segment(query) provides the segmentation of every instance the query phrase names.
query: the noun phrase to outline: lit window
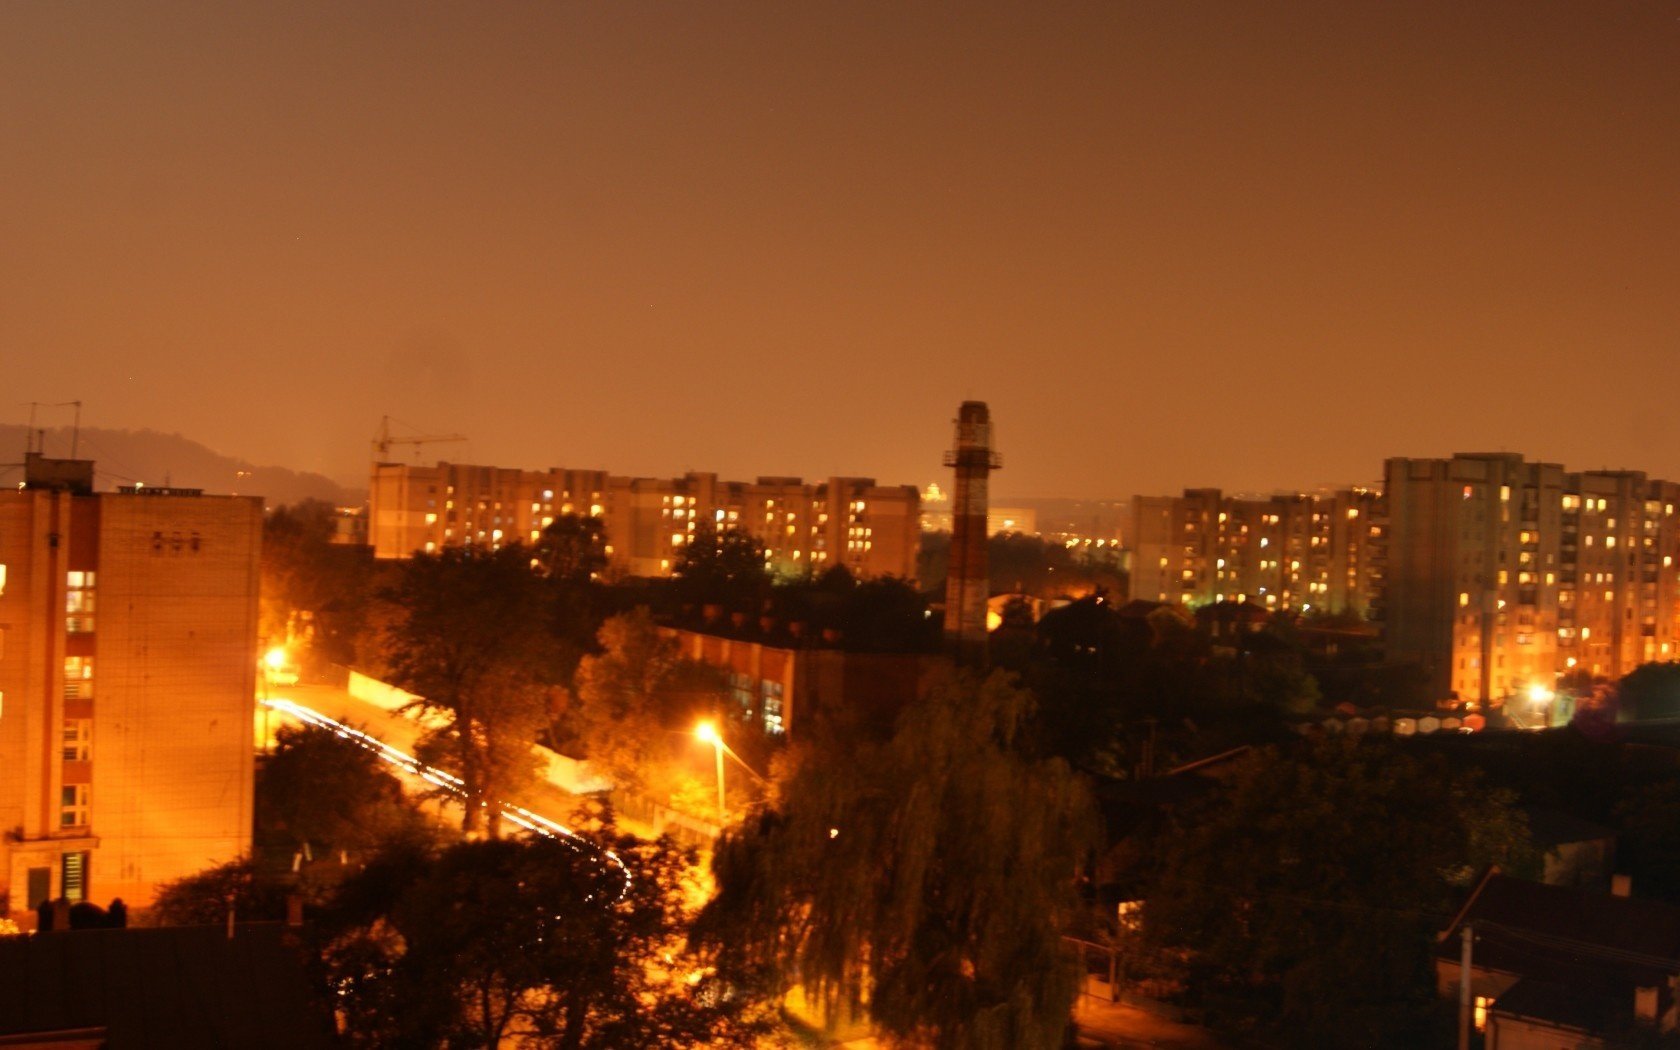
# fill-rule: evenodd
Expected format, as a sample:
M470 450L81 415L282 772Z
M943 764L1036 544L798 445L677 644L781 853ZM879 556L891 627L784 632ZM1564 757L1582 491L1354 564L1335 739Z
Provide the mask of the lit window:
M772 736L779 736L785 733L786 729L784 713L783 686L781 682L763 681L761 685L761 701L762 719L765 732Z
M88 633L94 630L94 614L95 596L94 591L95 573L74 571L66 573L66 630L70 633Z
M66 699L93 699L93 658L89 656L71 656L64 659L64 694Z

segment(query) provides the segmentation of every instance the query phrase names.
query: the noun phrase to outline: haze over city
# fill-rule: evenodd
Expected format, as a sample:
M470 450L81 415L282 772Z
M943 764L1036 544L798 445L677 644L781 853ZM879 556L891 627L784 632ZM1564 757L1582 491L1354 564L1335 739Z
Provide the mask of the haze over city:
M0 349L15 402L82 400L88 425L176 430L228 454L365 484L369 439L384 413L472 441L426 451L458 461L643 473L870 475L892 484L933 481L957 400L988 399L1007 463L997 488L1024 495L1119 496L1204 484L1254 490L1376 480L1384 457L1509 448L1543 460L1680 475L1680 444L1665 370L1680 349L1680 4L1294 3L1262 6L774 4L413 7L399 4L203 5L7 4L0 15Z

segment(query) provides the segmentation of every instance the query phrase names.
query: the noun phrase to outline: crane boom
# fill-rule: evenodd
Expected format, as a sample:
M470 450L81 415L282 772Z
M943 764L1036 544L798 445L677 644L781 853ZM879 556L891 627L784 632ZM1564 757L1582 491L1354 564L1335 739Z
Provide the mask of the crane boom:
M392 435L391 430L392 416L382 416L380 428L373 441L373 449L377 461L387 461L391 445L411 445L417 447L424 444L442 442L456 442L469 440L466 436L458 434L436 435L419 435L412 437L397 437ZM397 420L401 426L411 426Z

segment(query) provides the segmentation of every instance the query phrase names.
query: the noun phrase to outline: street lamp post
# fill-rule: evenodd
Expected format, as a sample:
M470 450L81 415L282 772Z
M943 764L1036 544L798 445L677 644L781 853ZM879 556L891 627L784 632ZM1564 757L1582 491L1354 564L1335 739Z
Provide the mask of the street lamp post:
M726 822L726 809L724 767L724 744L714 725L710 721L700 723L696 729L696 735L699 739L712 745L715 753L718 820L720 827Z

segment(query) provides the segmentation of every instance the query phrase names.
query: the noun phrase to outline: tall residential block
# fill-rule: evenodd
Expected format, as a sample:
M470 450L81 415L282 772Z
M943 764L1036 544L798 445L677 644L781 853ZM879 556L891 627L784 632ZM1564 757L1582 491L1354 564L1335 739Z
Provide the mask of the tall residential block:
M1385 554L1382 495L1370 489L1352 488L1317 494L1290 494L1259 498L1232 497L1212 488L1186 489L1179 497L1137 497L1133 500L1131 590L1133 598L1196 606L1227 600L1246 601L1271 610L1352 611L1368 616L1375 609L1382 587Z
M955 446L944 456L944 464L953 469L952 524L944 620L945 638L960 656L973 659L983 656L987 639L987 602L990 596L987 517L989 473L1001 466L1001 459L992 447L992 431L987 404L977 401L962 402L955 424Z
M0 889L15 914L57 896L145 905L159 884L236 858L251 847L253 734L261 500L140 487L95 494L92 463L28 456L23 488L0 491L0 830Z
M840 565L859 576L915 578L920 538L920 498L915 486L883 486L868 478L832 477L817 484L790 477L761 477L752 482L730 482L710 473L689 473L677 478L634 478L587 470L531 471L440 462L431 467L375 463L371 480L369 536L377 558L398 558L454 546L534 543L554 518L569 514L598 517L604 524L610 570L620 576L665 577L702 524L745 531L765 547L767 565L780 573L819 572Z
M1680 592L1673 560L1680 555L1680 524L1674 516L1680 486L1627 471L1568 472L1559 465L1529 462L1514 453L1460 454L1448 459L1390 459L1386 467L1386 494L1389 506L1389 577L1385 603L1390 657L1419 661L1439 694L1489 705L1553 687L1560 674L1577 671L1596 677L1619 677L1644 662L1674 659L1680 649Z

